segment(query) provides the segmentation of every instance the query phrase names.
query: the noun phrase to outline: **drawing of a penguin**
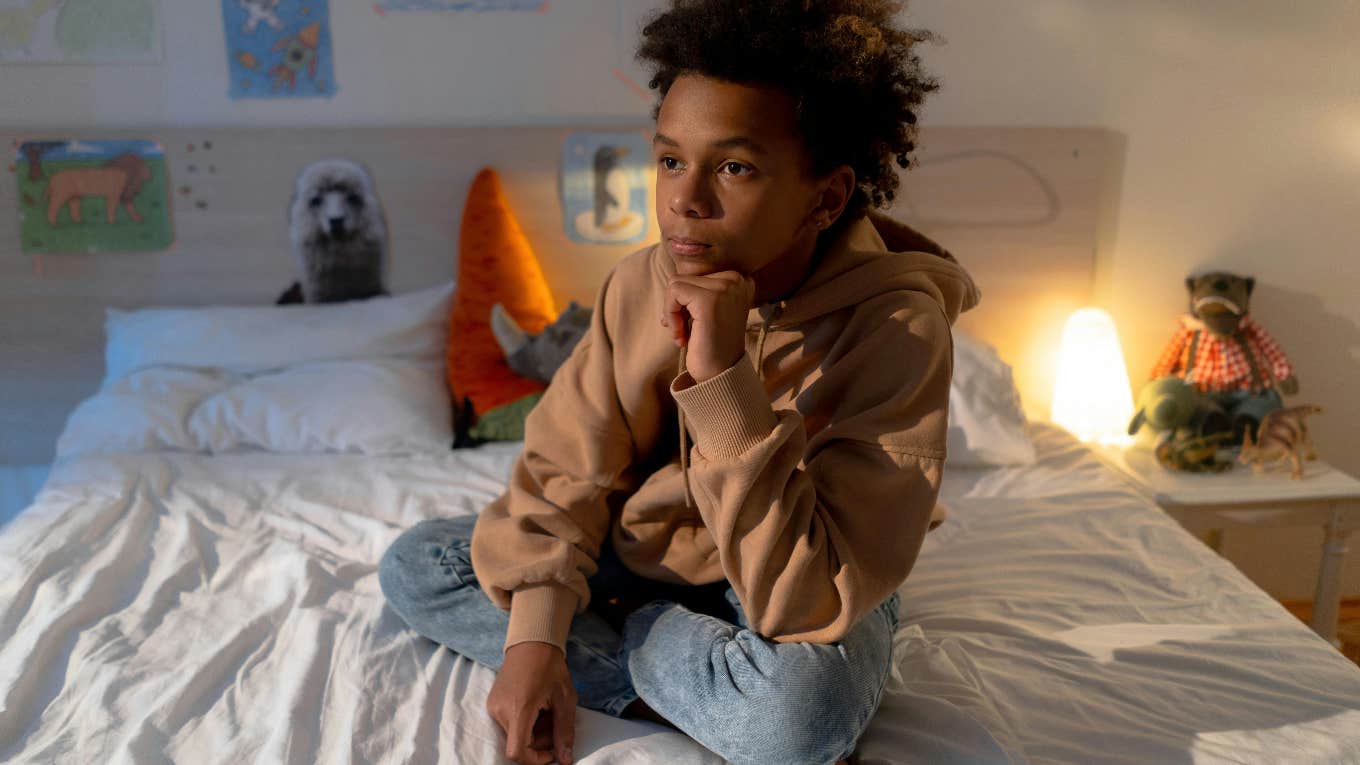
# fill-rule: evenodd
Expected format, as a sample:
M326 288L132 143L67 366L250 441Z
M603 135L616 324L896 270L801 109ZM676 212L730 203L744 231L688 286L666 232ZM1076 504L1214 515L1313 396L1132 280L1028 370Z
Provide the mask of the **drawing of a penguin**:
M601 145L594 154L594 224L597 229L606 230L618 227L628 216L628 206L631 195L631 185L626 172L619 161L629 153L627 147Z

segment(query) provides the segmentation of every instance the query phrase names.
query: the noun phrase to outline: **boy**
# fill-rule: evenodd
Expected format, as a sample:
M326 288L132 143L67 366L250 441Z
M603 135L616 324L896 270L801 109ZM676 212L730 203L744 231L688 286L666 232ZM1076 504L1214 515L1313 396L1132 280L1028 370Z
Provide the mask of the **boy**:
M591 328L528 418L524 447L505 494L476 516L428 521L403 534L382 561L381 582L393 609L415 630L498 671L486 708L506 733L506 756L518 763L571 762L575 705L671 724L736 763L830 763L849 756L876 708L889 668L898 594L933 517L942 473L952 355L951 322L979 298L967 273L931 240L866 210L891 200L897 181L892 164L907 165L914 143L917 106L937 85L923 75L911 48L926 35L893 27L896 4L879 0L680 0L645 27L639 57L656 68L656 208L662 241L619 262L599 292Z

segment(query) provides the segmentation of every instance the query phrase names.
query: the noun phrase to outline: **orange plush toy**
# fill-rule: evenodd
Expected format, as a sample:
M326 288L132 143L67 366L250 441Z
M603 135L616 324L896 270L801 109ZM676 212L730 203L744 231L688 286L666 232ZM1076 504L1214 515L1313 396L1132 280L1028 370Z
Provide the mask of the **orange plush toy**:
M455 449L489 439L496 428L477 428L482 421L489 423L502 419L522 422L522 416L546 387L542 383L521 377L511 370L489 324L492 308L498 302L527 332L539 332L557 316L553 299L534 254L508 204L497 173L489 167L479 171L470 188L461 225L457 285L450 316L447 351L448 380L454 404Z

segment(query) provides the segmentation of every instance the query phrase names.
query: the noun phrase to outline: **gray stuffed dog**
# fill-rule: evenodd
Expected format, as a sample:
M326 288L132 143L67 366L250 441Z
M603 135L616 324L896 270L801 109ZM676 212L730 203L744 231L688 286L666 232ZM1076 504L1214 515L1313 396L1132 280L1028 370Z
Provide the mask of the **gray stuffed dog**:
M365 299L388 293L384 283L387 266L388 235L385 217L371 176L363 166L349 159L322 159L304 167L298 175L288 213L289 234L300 278L278 298L277 303L326 303Z

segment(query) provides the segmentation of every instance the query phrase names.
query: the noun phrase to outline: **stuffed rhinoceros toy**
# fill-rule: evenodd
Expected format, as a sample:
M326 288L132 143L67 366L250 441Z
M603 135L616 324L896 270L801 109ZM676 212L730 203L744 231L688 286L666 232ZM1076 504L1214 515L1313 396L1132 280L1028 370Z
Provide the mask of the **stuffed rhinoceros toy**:
M547 325L541 333L529 334L518 325L499 302L493 306L490 319L492 331L503 351L510 367L516 374L545 383L550 382L555 372L566 360L589 328L593 311L572 301L553 323Z

